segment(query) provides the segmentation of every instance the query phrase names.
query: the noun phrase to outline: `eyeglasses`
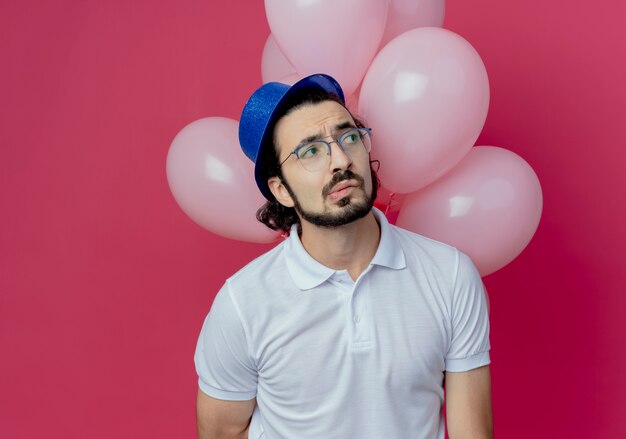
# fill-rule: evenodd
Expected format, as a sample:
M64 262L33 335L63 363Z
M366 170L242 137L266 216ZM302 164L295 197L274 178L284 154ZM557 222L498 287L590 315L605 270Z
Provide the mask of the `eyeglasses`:
M318 171L328 166L331 153L331 143L337 143L345 154L351 158L354 158L363 153L369 153L371 149L371 141L370 136L371 128L350 128L341 132L338 138L329 142L321 139L299 145L279 164L279 168L294 154L305 170L312 172Z

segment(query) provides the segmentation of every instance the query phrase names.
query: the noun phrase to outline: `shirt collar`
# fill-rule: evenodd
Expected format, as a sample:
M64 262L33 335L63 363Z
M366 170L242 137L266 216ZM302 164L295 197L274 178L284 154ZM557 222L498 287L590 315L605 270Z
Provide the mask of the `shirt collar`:
M384 214L376 208L373 208L372 211L377 220L380 225L381 231L381 236L378 248L371 262L371 265L377 265L395 269L402 269L406 267L406 262L404 253L396 235Z
M285 244L285 253L287 269L299 289L306 290L316 287L330 278L337 271L322 264L309 255L300 241L297 230L297 224L293 224L289 236ZM385 216L380 210L373 207L372 211L380 226L381 235L378 247L370 265L377 265L400 270L406 266L405 257L403 252L392 229Z

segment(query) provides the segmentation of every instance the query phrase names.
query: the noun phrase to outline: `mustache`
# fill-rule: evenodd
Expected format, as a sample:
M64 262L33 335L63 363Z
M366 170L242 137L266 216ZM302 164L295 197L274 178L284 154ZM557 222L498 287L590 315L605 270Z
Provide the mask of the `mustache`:
M349 170L336 172L328 183L323 187L322 194L325 199L332 190L334 186L343 181L350 180L355 180L359 183L359 187L364 188L364 179L359 175Z

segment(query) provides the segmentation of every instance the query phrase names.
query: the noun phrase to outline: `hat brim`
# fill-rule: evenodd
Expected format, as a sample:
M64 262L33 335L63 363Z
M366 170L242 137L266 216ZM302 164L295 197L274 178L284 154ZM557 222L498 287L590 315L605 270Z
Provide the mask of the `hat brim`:
M267 180L262 177L262 162L261 158L267 153L268 148L272 146L273 129L276 122L276 118L282 107L282 104L286 101L295 93L305 89L321 89L335 95L345 104L345 99L343 91L337 81L329 75L323 74L315 74L304 78L293 84L278 101L271 114L266 120L257 155L255 162L255 180L262 194L269 200L274 200L274 196L268 186Z

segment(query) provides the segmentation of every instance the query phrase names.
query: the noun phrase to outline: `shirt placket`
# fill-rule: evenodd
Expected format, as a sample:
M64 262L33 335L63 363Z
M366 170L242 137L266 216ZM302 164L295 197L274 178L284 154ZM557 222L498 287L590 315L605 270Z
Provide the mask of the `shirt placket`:
M346 323L349 327L351 336L352 346L357 349L369 346L371 339L370 322L367 303L367 295L365 289L365 284L360 277L355 283L346 271L337 271L334 277L338 284L347 295L346 305Z

